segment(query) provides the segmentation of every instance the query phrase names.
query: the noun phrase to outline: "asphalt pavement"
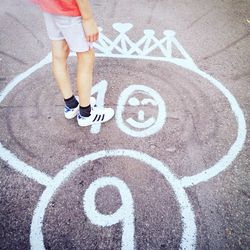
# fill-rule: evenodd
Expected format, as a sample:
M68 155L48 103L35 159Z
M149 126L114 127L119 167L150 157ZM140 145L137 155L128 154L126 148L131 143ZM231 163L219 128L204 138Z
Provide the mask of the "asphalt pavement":
M116 117L103 125L80 128L75 119L68 121L63 116L64 103L51 72L50 46L41 12L25 0L3 0L0 4L0 210L0 249L105 249L250 249L250 187L249 183L250 139L248 131L250 115L250 0L235 1L210 0L176 1L144 0L137 1L123 0L90 1L101 33L99 41L95 46L96 54L93 89L98 104L114 108ZM76 57L73 53L68 61L73 88L76 94Z

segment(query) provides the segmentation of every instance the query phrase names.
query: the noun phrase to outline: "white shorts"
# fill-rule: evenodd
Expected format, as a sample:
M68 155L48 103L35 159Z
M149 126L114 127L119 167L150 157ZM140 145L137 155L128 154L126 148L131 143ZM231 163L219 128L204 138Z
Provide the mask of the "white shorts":
M72 52L84 52L89 50L93 47L92 43L87 41L85 35L82 23L82 17L80 16L73 17L71 16L67 16L55 15L44 12L43 14L44 16L46 27L50 40L63 40L65 39L69 47Z

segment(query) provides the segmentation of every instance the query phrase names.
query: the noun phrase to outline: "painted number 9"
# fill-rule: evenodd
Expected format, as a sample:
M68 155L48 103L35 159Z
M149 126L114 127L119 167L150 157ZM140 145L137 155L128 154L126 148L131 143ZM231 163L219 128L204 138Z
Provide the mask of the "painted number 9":
M134 212L133 199L130 191L127 185L121 180L115 177L103 177L98 179L91 183L88 189L87 189L83 198L83 204L85 212L92 224L99 226L105 227L114 225L118 223L122 223L123 230L122 241L122 250L134 250ZM110 215L105 215L100 213L96 208L95 199L96 193L99 189L107 186L113 186L117 188L120 194L122 203L121 207L114 213Z

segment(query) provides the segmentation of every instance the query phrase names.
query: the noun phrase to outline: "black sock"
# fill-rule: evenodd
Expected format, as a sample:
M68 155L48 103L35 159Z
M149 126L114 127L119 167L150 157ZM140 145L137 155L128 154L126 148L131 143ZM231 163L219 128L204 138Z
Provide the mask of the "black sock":
M84 117L89 117L91 114L90 115L91 111L91 106L89 105L85 107L81 107L80 105L80 115Z
M77 107L78 105L79 104L74 95L71 95L73 96L67 99L64 99L66 106L72 109Z

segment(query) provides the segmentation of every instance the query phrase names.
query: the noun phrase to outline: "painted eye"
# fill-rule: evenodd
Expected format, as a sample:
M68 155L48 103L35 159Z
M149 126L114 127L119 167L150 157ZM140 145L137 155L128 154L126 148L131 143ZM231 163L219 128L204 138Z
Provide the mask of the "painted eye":
M148 99L143 99L141 102L142 105L146 105L151 104L154 106L157 106L157 104L155 100L147 98Z

